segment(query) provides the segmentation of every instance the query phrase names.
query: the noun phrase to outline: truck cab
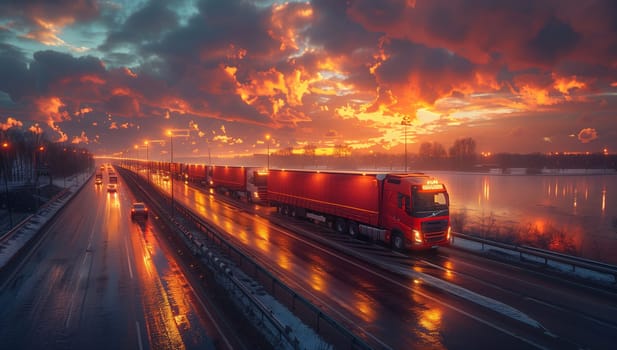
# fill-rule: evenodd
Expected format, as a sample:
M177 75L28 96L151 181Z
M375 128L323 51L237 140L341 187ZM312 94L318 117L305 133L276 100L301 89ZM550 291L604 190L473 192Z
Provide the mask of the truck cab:
M398 250L411 249L425 249L437 246L450 245L449 196L444 185L424 174L405 174L403 175L389 175L383 180L382 219L382 225L388 228L389 235L386 240L390 241L393 247Z

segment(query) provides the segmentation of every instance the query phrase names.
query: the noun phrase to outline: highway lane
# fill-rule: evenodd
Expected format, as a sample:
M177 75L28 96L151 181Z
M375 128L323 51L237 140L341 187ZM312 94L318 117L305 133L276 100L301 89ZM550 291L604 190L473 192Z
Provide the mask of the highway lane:
M234 348L229 340L218 334L216 322L209 318L200 299L193 291L168 248L161 243L155 217L145 221L132 222L129 213L130 204L135 198L120 180L118 195L107 193L104 186L95 186L91 180L82 191L60 212L28 255L6 280L0 282L0 342L2 348L13 349L195 349Z
M271 208L231 204L217 196L202 193L177 181L174 186L176 199L228 234L230 239L306 298L312 301L330 315L377 347L388 348L494 348L497 343L503 349L577 347L571 340L550 334L531 316L528 321L524 312L519 313L527 323L511 316L508 311L519 312L516 308L509 310L508 300L491 293L483 299L487 286L481 283L463 283L473 298L465 298L451 291L449 286L439 288L411 275L389 273L372 265L354 259L291 232L305 231L309 234L327 235L326 230L304 222L296 222L294 228L284 228L275 224L280 218L272 214ZM351 241L350 245L362 246L373 257L400 266L401 257L367 242ZM436 269L439 280L446 281L458 271ZM467 268L458 263L460 258L453 257L447 263L464 273ZM156 178L152 181L169 190L169 182L158 182ZM406 270L415 271L415 263L407 262ZM607 344L610 338L603 337L598 344ZM350 241L344 237L338 237L339 241ZM428 276L420 270L417 276ZM502 285L500 289L509 289L508 285ZM456 286L456 281L452 280L451 286ZM477 268L484 264L479 260ZM485 305L489 300L491 308ZM553 316L556 321L561 316Z

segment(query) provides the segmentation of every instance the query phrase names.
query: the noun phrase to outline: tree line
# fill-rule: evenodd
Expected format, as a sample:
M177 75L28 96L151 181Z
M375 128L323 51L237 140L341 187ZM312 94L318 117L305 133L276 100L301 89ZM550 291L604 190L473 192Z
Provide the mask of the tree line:
M87 150L71 144L58 143L50 142L44 134L18 128L10 128L0 133L0 172L5 182L27 184L38 183L39 178L44 176L51 182L54 177L65 177L86 171L94 167L93 155Z
M437 142L422 142L417 153L409 153L407 157L408 171L416 169L433 170L485 171L494 168L502 169L517 168L526 168L529 173L538 172L542 169L610 169L617 170L617 156L602 153L580 154L555 153L551 154L537 153L525 154L503 153L492 154L478 153L476 142L473 138L462 138L454 141L451 147L447 148ZM354 154L352 148L344 144L335 145L333 154L328 156L317 155L315 145L310 144L303 147L301 154L294 153L294 149L290 147L279 150L270 155L271 166L284 168L305 167L351 169L401 170L405 163L405 155L382 152Z

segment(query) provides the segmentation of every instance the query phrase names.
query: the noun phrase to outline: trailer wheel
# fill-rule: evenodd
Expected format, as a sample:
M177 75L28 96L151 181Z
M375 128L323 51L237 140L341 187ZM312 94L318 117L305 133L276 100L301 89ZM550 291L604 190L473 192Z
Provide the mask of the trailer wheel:
M391 241L392 245L393 248L398 251L402 251L404 248L404 243L403 236L399 233L393 233L391 237Z
M344 234L347 230L347 224L345 220L341 218L337 218L335 222L334 228L337 233Z
M348 231L349 235L353 238L357 238L359 234L359 226L356 222L352 221L350 221L348 225Z
M290 210L289 205L288 207L287 205L282 208L282 212L284 216L289 216Z

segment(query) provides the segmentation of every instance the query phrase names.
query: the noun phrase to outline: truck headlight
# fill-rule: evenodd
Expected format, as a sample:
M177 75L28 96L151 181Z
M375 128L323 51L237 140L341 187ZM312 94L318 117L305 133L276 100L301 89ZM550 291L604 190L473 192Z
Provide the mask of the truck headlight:
M447 232L446 234L446 238L449 242L451 239L451 226L448 226Z
M421 233L419 230L413 229L415 230L412 230L413 235L414 239L414 242L418 244L421 244L423 241Z

